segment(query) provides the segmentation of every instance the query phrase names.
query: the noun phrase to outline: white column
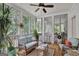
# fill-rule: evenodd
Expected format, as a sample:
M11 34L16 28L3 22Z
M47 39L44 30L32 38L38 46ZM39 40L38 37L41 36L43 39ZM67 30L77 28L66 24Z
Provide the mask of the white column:
M69 40L72 36L72 26L71 15L72 14L68 13L68 30L67 28L68 31L67 32L68 38Z
M31 17L29 17L29 33L30 35L31 23Z
M42 19L43 25L42 24L43 29L42 27L42 34L43 40L44 42L44 16Z
M52 36L51 41L53 44L54 40L54 16L52 16Z
M79 37L79 14L77 14L76 17L76 36L74 37Z

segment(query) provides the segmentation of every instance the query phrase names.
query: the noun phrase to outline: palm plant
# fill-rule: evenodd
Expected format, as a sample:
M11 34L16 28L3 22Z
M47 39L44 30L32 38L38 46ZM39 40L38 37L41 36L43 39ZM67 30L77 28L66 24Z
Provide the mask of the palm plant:
M11 41L8 35L7 34L9 30L10 24L11 26L11 21L9 17L10 15L10 7L8 5L7 8L3 2L0 6L0 48L2 48L6 46L6 44L10 43L9 44L11 47L12 45Z
M33 35L34 33L35 39L36 37L37 44L38 46L39 38L39 34L35 28Z

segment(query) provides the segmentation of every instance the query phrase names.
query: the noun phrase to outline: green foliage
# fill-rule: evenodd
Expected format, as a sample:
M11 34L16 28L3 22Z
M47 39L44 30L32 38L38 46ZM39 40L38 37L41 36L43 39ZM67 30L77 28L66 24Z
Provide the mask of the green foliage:
M11 47L8 47L8 56L16 56L16 51L14 47L13 46L9 46Z
M11 20L9 18L10 14L10 10L9 6L6 6L3 2L0 6L1 10L0 8L0 47L1 47L5 45L9 43L6 42L10 41L8 35L7 34L9 30L9 28L11 24Z
M8 47L8 50L11 51L15 49L12 45L11 47Z
M75 46L72 46L72 49L77 49L79 47Z
M34 34L35 37L38 42L39 39L39 34L35 28L33 35Z

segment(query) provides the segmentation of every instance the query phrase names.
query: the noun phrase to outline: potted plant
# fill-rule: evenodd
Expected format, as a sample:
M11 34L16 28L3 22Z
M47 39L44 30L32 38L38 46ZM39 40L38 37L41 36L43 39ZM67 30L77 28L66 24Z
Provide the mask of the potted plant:
M37 46L38 46L39 40L39 34L35 28L33 35L34 33L34 37L35 37L37 42Z
M0 49L5 48L9 46L9 48L12 47L12 41L11 40L8 34L7 34L9 31L9 29L11 25L11 19L9 18L10 14L10 7L5 5L3 2L0 6ZM12 48L12 49L13 49L14 48ZM11 49L10 50L11 52Z

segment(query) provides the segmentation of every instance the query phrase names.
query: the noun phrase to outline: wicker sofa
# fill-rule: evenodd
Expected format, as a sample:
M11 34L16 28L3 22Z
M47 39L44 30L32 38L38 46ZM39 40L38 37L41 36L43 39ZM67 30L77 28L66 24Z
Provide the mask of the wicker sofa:
M34 39L32 35L27 35L20 37L18 40L18 45L19 49L25 49L26 53L26 55L30 53L33 49L35 49L37 45L37 41Z

